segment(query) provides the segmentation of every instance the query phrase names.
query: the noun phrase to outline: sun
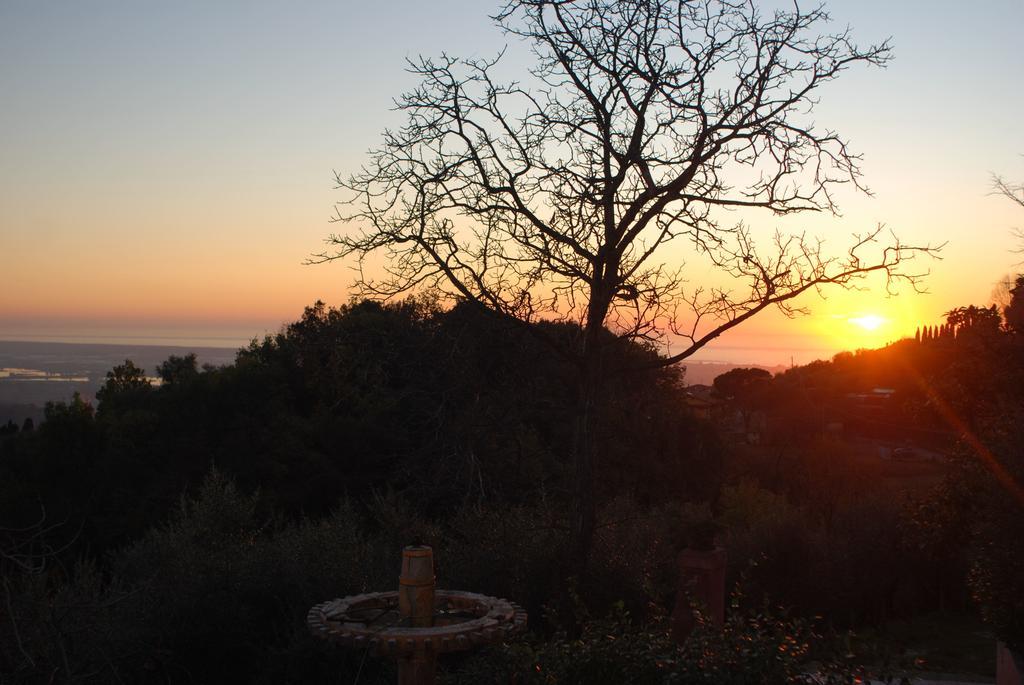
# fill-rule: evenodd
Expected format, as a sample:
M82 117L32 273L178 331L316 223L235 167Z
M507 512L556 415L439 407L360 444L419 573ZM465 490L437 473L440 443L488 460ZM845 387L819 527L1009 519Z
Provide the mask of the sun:
M857 326L867 331L874 331L887 322L886 318L876 315L870 314L849 318L848 322Z

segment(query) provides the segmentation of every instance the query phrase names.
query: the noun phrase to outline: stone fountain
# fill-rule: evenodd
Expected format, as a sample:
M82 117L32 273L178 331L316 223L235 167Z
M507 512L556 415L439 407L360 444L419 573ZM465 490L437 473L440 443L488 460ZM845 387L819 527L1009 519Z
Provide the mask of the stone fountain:
M439 654L469 650L483 645L496 643L525 628L527 615L519 606L507 600L467 592L436 589L431 547L412 546L404 548L398 591L368 593L333 600L313 606L307 617L307 623L313 635L351 649L362 650L371 655L397 658L399 685L432 685L436 678L436 661Z

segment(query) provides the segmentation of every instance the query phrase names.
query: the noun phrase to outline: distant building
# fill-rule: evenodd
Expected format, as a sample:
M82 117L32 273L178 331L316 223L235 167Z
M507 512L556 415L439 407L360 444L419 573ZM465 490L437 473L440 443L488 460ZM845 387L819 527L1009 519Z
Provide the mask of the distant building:
M868 392L854 393L847 394L846 398L853 401L857 404L870 407L881 407L887 404L897 392L894 388L877 387Z
M700 419L707 420L711 420L713 416L717 411L721 404L721 400L714 396L712 387L707 385L696 384L687 387L684 402L691 414Z

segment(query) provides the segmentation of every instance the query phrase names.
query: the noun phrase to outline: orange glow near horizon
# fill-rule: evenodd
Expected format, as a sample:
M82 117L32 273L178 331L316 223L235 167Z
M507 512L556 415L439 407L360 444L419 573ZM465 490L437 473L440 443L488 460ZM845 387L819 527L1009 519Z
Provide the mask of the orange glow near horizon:
M350 300L354 263L303 266L329 233L346 228L328 223L338 200L333 173L357 172L384 132L405 123L392 99L415 84L403 67L408 54L495 55L504 41L486 11L469 0L406 4L407 21L395 22L390 3L321 3L268 6L244 16L188 1L136 12L50 11L44 3L13 3L0 25L5 58L0 83L10 106L0 109L0 339L45 331L48 337L100 331L251 329L252 336L296 320L317 299L335 307ZM1024 91L1002 86L1016 81L1019 49L1013 39L1024 9L1019 3L981 3L971 13L933 12L937 32L958 38L958 52L920 31L919 12L880 12L870 3L833 3L838 25L852 25L866 43L892 36L899 55L886 70L850 70L816 106L812 120L850 141L871 196L848 187L835 197L842 215L803 212L782 216L737 210L722 217L724 227L742 220L751 227L759 249L770 252L774 232L820 239L828 256L842 260L854 234L862 235L883 223L907 245L950 243L941 261L922 260L909 266L932 294L887 297L884 280L852 283L864 290L828 289L824 299L800 298L811 314L791 319L768 310L710 343L705 357L760 350L777 362L883 345L942 321L942 313L959 306L988 304L995 282L1018 269L1013 230L1024 226L1019 206L990 193L993 172L1016 182L1024 178L1020 146L1007 143L1007 132L1017 131ZM687 289L730 287L703 272L699 260L669 251L656 256L668 271L685 264ZM526 47L511 44L502 65L511 79L535 64ZM953 78L963 91L948 107L934 108ZM44 55L59 55L76 69L61 69ZM391 40L371 28L387 26Z
M334 307L348 302L352 275L345 264L302 266L299 255L278 254L276 260L263 255L249 263L208 263L208 268L189 270L187 276L163 263L147 270L117 270L110 261L71 288L57 278L14 264L12 270L24 288L0 293L0 337L23 339L38 332L53 340L65 330L69 336L108 331L113 338L131 331L179 331L190 337L208 330L210 335L231 335L245 340L299 319L304 308L319 299ZM809 310L809 315L790 318L770 309L721 336L701 351L702 358L727 358L741 363L788 364L794 357L798 363L830 357L837 352L879 347L905 337L912 337L917 326L941 322L941 313L953 307L955 300L905 293L898 297L886 297L884 288L871 283L865 290L830 289L823 300L810 295L797 304Z
M887 297L883 284L872 284L869 288L862 290L833 290L825 293L825 299L810 298L802 304L811 311L808 316L772 321L774 327L788 326L793 333L817 342L816 346L837 352L877 348L913 335L919 325L936 321L942 309L932 297L909 292L895 297Z

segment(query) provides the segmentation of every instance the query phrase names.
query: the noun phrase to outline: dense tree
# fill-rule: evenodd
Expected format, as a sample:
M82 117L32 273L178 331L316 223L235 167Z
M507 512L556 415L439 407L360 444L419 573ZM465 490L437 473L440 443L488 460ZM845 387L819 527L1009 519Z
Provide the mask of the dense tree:
M991 334L998 332L1001 322L1000 315L995 305L988 308L970 305L963 307L959 307L945 313L947 331L951 332L955 330L957 334L964 333L980 335Z
M848 285L874 271L913 284L918 276L902 267L906 260L927 249L894 242L872 256L867 254L882 229L857 236L846 257L829 257L817 239L783 235L760 247L744 224L730 221L727 209L765 210L777 215L835 209L834 192L842 183L861 188L857 157L835 132L816 128L807 115L821 87L855 64L885 64L891 52L886 44L860 49L847 32L819 34L828 17L822 8L761 13L753 5L722 1L510 0L495 17L501 30L528 43L538 61L525 81L500 83L495 60L418 59L410 65L422 84L397 102L408 118L401 130L389 131L363 172L337 183L352 193L337 217L354 225L351 232L330 237L331 248L317 260L385 255L383 270L360 270L359 292L384 298L432 286L521 322L555 318L577 322L579 333L570 347L552 345L577 367L573 450L577 488L576 551L585 560L593 528L594 401L607 377L623 370L608 367L607 351L622 339L656 339L672 328L687 344L657 364L678 363L729 329L774 305L792 312L791 298L825 285ZM679 243L728 282L688 288L677 253L667 254Z
M102 404L109 401L117 401L120 396L135 396L141 391L149 389L151 385L144 372L130 360L126 359L124 363L115 367L106 373L106 379L103 385L96 393L96 399Z
M157 369L157 373L163 384L179 384L187 382L191 380L198 374L197 360L195 352L180 357L172 355L165 361L158 365Z
M714 390L725 399L737 399L746 394L752 389L762 386L772 378L772 374L765 369L757 368L736 368L716 377L713 382Z
M96 672L98 679L173 680L186 670L198 680L313 681L358 670L359 662L317 653L302 620L307 607L325 597L389 585L396 550L415 536L439 545L443 577L454 585L521 600L535 617L565 620L564 569L571 552L568 510L573 475L567 465L575 368L522 328L467 302L446 310L423 300L384 304L361 301L336 309L314 304L298 321L239 352L235 364L189 372L156 388L131 385L106 399L100 417L81 398L51 405L37 430L0 439L0 556L11 549L4 532L35 530L42 506L55 525L44 542L56 551L52 573L25 576L0 564L11 598L0 631L0 680ZM608 346L610 366L649 368L617 379L617 392L600 395L595 404L595 438L604 445L594 468L599 520L591 569L576 593L594 617L621 599L637 619L671 605L680 522L697 508L723 523L734 577L745 571L747 598L773 597L805 616L823 615L838 628L865 626L913 612L964 606L968 565L974 594L1003 638L1020 645L1020 506L1007 485L1021 480L1018 425L1024 363L1016 335L998 331L992 344L976 346L965 336L929 346L906 341L882 349L848 353L770 378L762 371L741 370L720 380L719 388L736 398L747 388L765 389L773 423L793 418L794 431L755 450L736 445L723 459L710 428L684 416L681 371L650 365L654 352L644 345ZM936 434L948 448L954 430L933 412L950 409L1005 469L1002 479L966 441L950 484L961 492L952 503L924 492L910 521L863 456L815 430L838 408L851 434L882 420ZM844 399L879 385L897 388L894 402L861 426ZM543 322L545 337L565 343L579 334L577 326ZM610 664L618 668L628 656L620 640L608 644ZM236 489L215 472L200 485L212 464L235 477ZM80 555L97 560L76 569L70 561ZM243 631L224 630L241 617L247 622ZM535 633L530 644L544 651L544 636ZM904 405L915 405L922 415L910 419ZM224 653L243 666L226 670Z
M962 481L960 488L967 491L968 502L961 501L957 512L970 531L971 570L968 582L984 617L994 630L996 636L1016 652L1019 661L1024 659L1024 463L1019 446L1024 434L1020 427L1024 416L1017 408L1011 408L1000 416L1002 425L981 434L972 455L970 443L965 441L963 448L967 463L958 476ZM1019 407L1024 398L1018 391L1013 398Z
M1018 275L1009 291L1009 300L1003 310L1003 314L1006 325L1010 330L1019 334L1024 332L1024 275Z
M713 382L715 392L734 407L742 417L744 429L749 432L751 428L751 421L755 411L765 408L769 400L769 383L772 377L771 373L764 369L756 368L736 368L716 377Z
M387 304L364 301L334 309L317 302L292 324L239 352L235 364L197 370L191 356L173 357L159 367L165 383L152 388L134 363L111 370L98 412L80 398L51 407L40 430L6 436L0 445L0 504L33 515L36 497L53 498L53 513L89 523L80 539L97 552L136 538L175 505L182 491L196 484L213 464L231 473L245 490L263 490L265 503L290 514L324 515L343 496L363 504L388 491L424 514L442 516L465 504L520 504L548 496L564 503L571 492L571 417L573 368L531 335L498 316L466 304L445 311L426 300ZM656 353L641 345L616 347L614 364L649 364L647 371L622 378L618 392L595 403L603 450L595 468L595 488L602 499L628 494L650 505L685 496L711 498L718 484L719 449L712 432L685 414L680 370L649 365ZM568 324L541 323L551 339L569 339L578 332Z

